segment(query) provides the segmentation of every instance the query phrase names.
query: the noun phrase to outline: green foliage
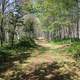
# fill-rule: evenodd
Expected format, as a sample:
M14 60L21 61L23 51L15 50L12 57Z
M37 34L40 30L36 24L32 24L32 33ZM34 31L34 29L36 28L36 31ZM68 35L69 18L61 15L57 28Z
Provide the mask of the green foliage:
M20 41L16 44L15 45L16 48L29 48L37 46L36 45L33 39L29 38L24 38L24 36L21 40L20 38Z
M74 40L69 39L65 39L61 40L62 39L57 39L53 41L50 41L51 44L56 44L60 45L64 44L62 45L66 44L70 45L66 48L65 47L65 51L66 51L73 56L76 60L80 59L80 44L79 40L74 39Z
M76 59L80 59L80 42L73 42L69 48L68 47L68 52L72 53L73 57Z
M62 0L44 0L46 1L40 0L42 1L38 0L36 1L35 2L34 9L37 11L34 13L38 16L41 21L43 26L44 26L44 29L51 31L55 31L53 30L57 29L57 27L65 26L63 27L67 26L68 27L72 25L72 13L74 13L70 11L72 11L74 6L76 5L76 1L74 0L66 0L68 1Z
M71 39L66 39L68 38L64 39L55 39L52 41L49 42L52 44L71 44L71 42L72 44Z
M7 49L3 47L0 47L0 62L4 62L8 61L11 55L10 51Z
M15 43L14 46L12 46L9 44L4 44L4 46L2 47L0 47L0 63L4 63L8 61L9 61L9 62L17 59L18 61L18 59L22 61L23 60L25 60L23 59L29 57L31 53L28 53L27 50L34 48L37 46L34 40L30 38L25 39L27 38L23 38L21 39L20 40L20 41ZM26 53L25 54L25 52L26 52Z
M33 8L32 3L28 0L29 1L24 1L26 2L22 5L22 9L24 13L32 13L33 12Z
M80 49L77 49L76 54L75 52L74 57L76 60L80 60Z

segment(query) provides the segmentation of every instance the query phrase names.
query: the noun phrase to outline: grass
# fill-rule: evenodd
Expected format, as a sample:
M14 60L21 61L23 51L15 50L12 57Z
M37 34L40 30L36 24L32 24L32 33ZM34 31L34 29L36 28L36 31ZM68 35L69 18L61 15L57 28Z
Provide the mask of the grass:
M62 40L58 39L56 40L50 41L51 44L71 44L71 42L72 44L71 39L64 39Z
M61 40L55 40L50 42L50 44L55 45L53 44L58 45L68 44L70 45L66 48L64 48L64 51L67 51L67 53L72 55L75 59L80 59L80 41L78 40L65 39Z
M70 47L66 49L69 53L71 53L75 59L80 59L80 42L73 42Z

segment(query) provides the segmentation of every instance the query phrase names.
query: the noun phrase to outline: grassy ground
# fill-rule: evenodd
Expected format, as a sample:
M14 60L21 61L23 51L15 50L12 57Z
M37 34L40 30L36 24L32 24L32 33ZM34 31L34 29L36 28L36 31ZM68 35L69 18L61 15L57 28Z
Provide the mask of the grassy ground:
M60 45L64 44L62 45L66 44L66 47L62 49L66 50L63 52L67 51L67 53L72 55L74 58L78 60L79 58L80 60L80 41L79 40L77 41L78 40L74 41L76 40L72 41L69 39L65 40L60 40L62 41L56 40L49 42L54 45L55 44Z
M11 64L14 64L10 67L9 67L1 73L0 72L0 77L4 80L80 80L80 64L73 58L71 54L70 55L68 51L65 50L68 49L70 47L71 47L72 44L68 43L70 42L64 43L66 42L62 43L64 42L58 43L59 42L55 43L53 42L49 43L45 41L41 41L37 42L39 41L36 42L39 46L35 49L30 50L29 53L31 53L29 57L24 59L23 61L16 60Z

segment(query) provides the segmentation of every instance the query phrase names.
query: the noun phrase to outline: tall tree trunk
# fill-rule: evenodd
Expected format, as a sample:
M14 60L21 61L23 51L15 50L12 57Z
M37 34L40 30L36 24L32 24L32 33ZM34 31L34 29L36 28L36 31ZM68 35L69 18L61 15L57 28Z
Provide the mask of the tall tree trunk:
M5 38L4 26L3 27L4 23L4 17L5 5L6 0L2 0L2 4L1 11L2 9L1 14L2 16L1 21L0 30L1 34L0 32L1 36L1 46L3 46L4 36Z
M11 45L13 48L14 44L14 38L16 26L16 22L14 25L14 29L12 33L12 38Z
M75 0L77 1L77 37L79 40L79 24L80 26L79 21L79 0Z
M1 22L0 30L1 34L0 32L1 36L1 46L3 46L3 34L4 36L3 31L3 19L2 17Z

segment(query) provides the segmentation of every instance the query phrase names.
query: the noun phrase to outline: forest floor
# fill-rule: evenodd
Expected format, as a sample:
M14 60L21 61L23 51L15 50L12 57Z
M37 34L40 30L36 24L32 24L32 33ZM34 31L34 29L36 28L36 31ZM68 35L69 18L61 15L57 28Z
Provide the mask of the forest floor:
M14 66L6 70L5 72L1 73L1 78L5 78L2 80L80 80L80 64L76 62L76 61L70 54L65 51L65 48L69 47L71 45L67 44L52 44L47 42L47 41L42 40L40 41L35 42L40 46L38 48L30 51L30 53L32 53L30 57L29 57L23 61L22 62L16 61L12 62L14 63Z

